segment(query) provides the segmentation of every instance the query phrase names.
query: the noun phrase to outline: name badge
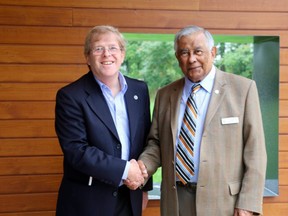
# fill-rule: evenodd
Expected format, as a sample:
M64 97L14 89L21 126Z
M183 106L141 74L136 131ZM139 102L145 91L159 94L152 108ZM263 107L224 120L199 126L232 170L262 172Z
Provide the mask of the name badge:
M237 117L230 117L226 118L222 118L221 121L221 122L223 125L228 124L235 124L239 123L239 118Z

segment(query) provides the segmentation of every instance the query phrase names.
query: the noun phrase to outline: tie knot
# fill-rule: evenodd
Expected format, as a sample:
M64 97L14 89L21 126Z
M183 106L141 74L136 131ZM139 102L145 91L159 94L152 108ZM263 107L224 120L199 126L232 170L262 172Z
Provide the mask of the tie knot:
M201 88L201 86L198 82L198 84L194 84L192 87L192 93L196 94L195 93Z

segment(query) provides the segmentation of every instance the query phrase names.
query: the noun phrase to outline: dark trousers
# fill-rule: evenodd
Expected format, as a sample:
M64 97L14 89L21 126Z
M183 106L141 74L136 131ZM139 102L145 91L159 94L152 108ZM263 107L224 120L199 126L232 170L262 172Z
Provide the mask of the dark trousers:
M178 203L179 205L179 216L196 216L196 187L198 186L186 186L179 184L177 184Z
M119 186L117 198L117 203L114 216L133 216L131 204L130 199L130 194L129 189L125 186L121 186L120 188Z

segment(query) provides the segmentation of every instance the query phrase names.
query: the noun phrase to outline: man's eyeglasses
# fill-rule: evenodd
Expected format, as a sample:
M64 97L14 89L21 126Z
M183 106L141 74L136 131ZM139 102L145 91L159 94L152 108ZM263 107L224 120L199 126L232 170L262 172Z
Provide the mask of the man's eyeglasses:
M121 50L121 49L115 46L112 46L107 48L100 46L96 47L95 46L92 50L92 53L95 55L102 55L107 49L108 51L111 55L116 54Z

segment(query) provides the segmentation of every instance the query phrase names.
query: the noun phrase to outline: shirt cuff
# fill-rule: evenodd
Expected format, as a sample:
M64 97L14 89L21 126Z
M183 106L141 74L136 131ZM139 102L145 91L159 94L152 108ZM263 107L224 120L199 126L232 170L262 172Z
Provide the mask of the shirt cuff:
M128 172L130 167L130 162L128 161L127 160L126 165L122 176L122 180L126 180L128 176Z

